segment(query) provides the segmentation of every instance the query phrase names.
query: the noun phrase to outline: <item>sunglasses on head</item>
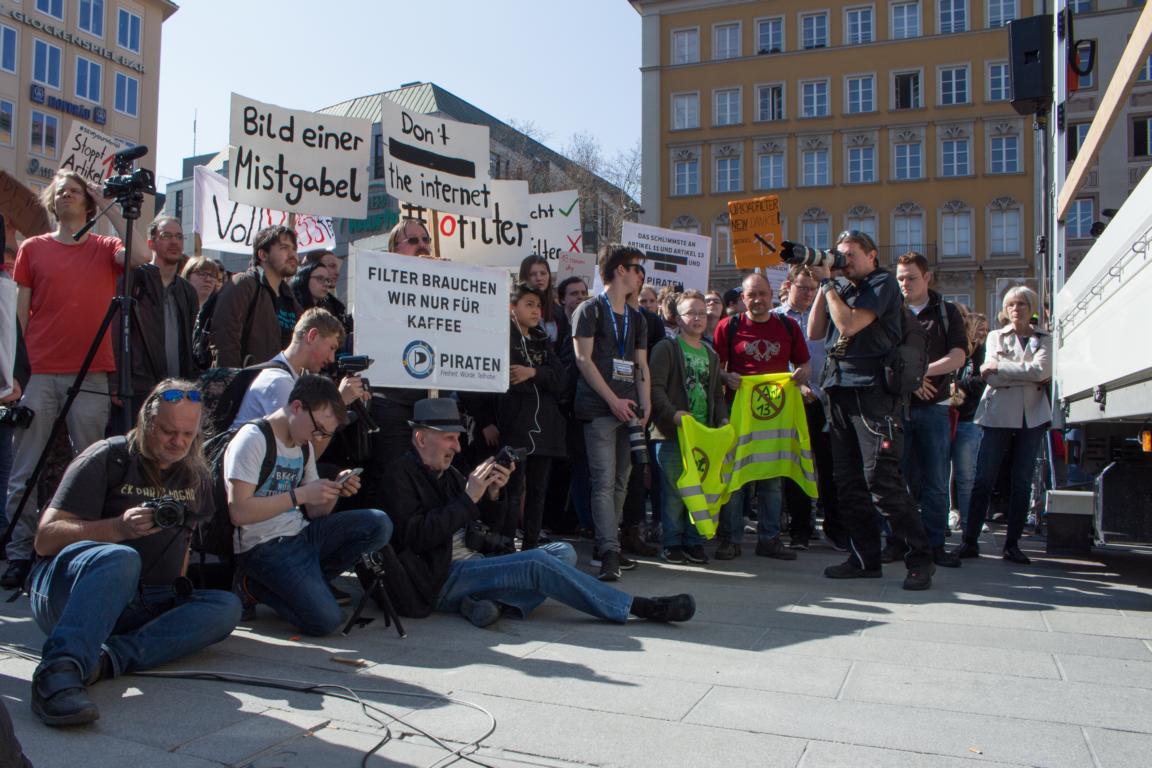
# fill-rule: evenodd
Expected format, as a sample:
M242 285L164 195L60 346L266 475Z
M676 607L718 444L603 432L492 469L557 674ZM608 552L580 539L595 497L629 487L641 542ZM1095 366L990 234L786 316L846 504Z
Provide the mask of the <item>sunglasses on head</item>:
M202 398L201 391L194 389L190 390L176 389L167 389L158 393L157 398L168 403L175 403L185 399L195 403L201 402Z

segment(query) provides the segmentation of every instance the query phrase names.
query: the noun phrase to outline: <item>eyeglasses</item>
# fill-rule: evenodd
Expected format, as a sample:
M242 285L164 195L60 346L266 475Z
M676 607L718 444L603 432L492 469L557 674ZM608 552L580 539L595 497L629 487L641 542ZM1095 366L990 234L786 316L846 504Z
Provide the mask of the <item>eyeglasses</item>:
M793 287L797 290L804 293L813 293L818 290L818 286L809 286L797 284L793 284Z
M183 233L160 232L153 238L156 240L162 241L175 240L183 240Z
M331 287L336 285L336 281L332 279L323 277L322 275L317 274L313 274L311 277L312 280L319 282L326 286Z
M412 246L415 246L421 244L427 245L431 243L431 236L425 236L421 237L413 236L400 241Z
M168 403L174 403L179 402L185 399L195 403L200 403L202 399L201 391L194 389L190 390L176 389L167 389L158 393L157 398Z
M313 424L314 428L313 432L311 433L313 438L320 439L329 439L333 437L334 433L322 429L317 422L311 409L306 409Z

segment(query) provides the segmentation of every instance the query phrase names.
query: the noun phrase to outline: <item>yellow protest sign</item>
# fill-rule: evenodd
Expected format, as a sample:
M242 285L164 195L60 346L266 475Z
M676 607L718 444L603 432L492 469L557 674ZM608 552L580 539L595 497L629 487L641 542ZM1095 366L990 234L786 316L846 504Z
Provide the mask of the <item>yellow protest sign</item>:
M779 200L776 194L748 199L727 202L731 227L732 248L736 264L741 269L772 266L782 262L776 250L783 238L782 233Z

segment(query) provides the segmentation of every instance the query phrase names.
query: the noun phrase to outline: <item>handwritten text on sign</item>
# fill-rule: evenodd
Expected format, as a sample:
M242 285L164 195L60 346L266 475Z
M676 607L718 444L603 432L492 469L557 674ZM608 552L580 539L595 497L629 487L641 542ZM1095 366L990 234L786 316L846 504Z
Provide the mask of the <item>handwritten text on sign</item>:
M194 196L195 230L201 237L201 248L224 252L251 254L254 234L267 226L289 224L289 213L282 211L238 203L229 199L227 179L197 165L194 169ZM299 251L335 248L335 237L332 219L297 213L295 221Z
M555 271L561 256L566 253L579 253L583 251L579 191L571 190L529 195L531 226L532 253L547 258Z
M377 329L375 333L355 335L355 352L373 357L374 363L365 373L374 385L419 389L435 388L462 391L506 392L508 385L508 313L509 277L506 270L462 265L365 250L353 247L354 276L351 285L358 327Z
M385 180L388 192L398 199L422 205L431 210L480 217L491 216L492 194L489 171L490 151L488 127L469 124L421 113L410 112L386 97L381 97L381 126L385 150Z
M773 248L779 249L782 238L782 230L778 196L773 195L733 201L727 203L730 218L733 253L737 266L742 269L773 266L780 263L780 257Z
M89 127L78 120L73 120L64 149L60 166L60 170L72 170L91 183L99 185L111 173L112 157L116 152L132 146L131 142L107 136Z
M638 248L646 254L646 282L658 289L666 285L679 286L676 290L694 289L704 291L708 289L710 237L629 222L624 222L622 229L623 244Z
M229 167L230 194L233 200L254 205L313 214L362 219L367 215L367 170L370 164L371 138L371 121L287 109L255 101L234 93L231 98Z

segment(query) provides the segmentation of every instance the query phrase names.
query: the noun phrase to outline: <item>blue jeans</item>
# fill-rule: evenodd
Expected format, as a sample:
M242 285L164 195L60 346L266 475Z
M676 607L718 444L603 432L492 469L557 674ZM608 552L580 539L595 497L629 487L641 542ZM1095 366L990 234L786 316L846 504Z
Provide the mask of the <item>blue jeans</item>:
M135 549L122 545L83 541L68 545L53 558L38 561L31 574L30 601L33 618L48 637L43 647L41 669L59 660L73 660L85 680L95 671L101 649L107 652L116 675L161 665L223 640L231 633L240 617L241 605L235 594L219 590L196 590L186 597L177 596L170 585L140 586L141 559Z
M570 544L556 541L536 549L493 557L459 560L453 563L447 580L440 591L436 610L448 612L458 611L463 597L492 600L515 610L524 619L548 597L585 613L621 624L626 621L632 604L632 597L575 568L576 555Z
M688 547L701 545L704 540L690 519L677 483L683 471L680 449L677 438L655 443L655 457L663 483L661 512L662 542L663 547Z
M904 421L905 441L901 469L913 499L919 506L922 521L931 546L935 548L943 546L948 528L949 496L948 482L949 476L950 427L948 406L934 404L910 407L909 418Z
M1017 429L984 427L980 445L976 476L971 497L968 518L965 524L964 536L965 542L976 543L984 523L993 489L1006 452L1011 447L1013 452L1010 470L1010 495L1005 546L1015 546L1022 534L1028 511L1033 470L1039 448L1050 425L1046 423L1032 428L1022 427Z
M624 423L610 415L596 418L584 424L586 451L590 473L591 499L590 508L596 531L596 545L599 552L620 552L619 529L631 468L627 430Z
M743 513L746 493L754 493L757 505L757 542L768 542L780 535L780 521L782 505L782 489L781 478L777 477L747 484L731 494L729 501L721 508L717 538L721 541L741 542L743 537Z
M276 613L308 635L322 636L334 632L343 622L343 612L328 587L328 582L351 567L363 553L380 549L390 540L393 528L391 521L383 511L372 509L340 511L311 521L299 534L266 541L238 556L239 567L247 577L247 587L252 596L271 607Z
M959 421L952 445L952 469L955 480L959 515L962 527L966 523L970 506L971 497L976 475L977 464L983 429L972 421Z

